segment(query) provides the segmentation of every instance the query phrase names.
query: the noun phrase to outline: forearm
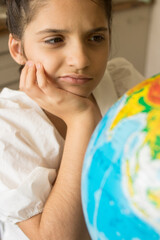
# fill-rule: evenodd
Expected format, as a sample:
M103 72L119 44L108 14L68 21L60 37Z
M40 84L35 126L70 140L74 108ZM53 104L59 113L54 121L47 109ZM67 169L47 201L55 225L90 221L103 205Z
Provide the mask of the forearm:
M42 214L33 218L30 231L25 234L32 240L37 236L38 240L42 239L49 240L55 239L74 240L82 239L85 240L85 236L87 236L87 231L86 229L81 206L81 195L80 191L81 179L81 173L83 162L84 157L88 143L95 127L99 120L99 118L95 119L96 118L83 119L79 119L72 124L72 127L68 128L62 161L56 181L48 199L46 203ZM20 226L25 233L24 228L20 223Z
M48 200L41 218L40 228L45 240L46 234L49 239L64 239L68 240L75 239L84 239L85 232L85 225L81 205L81 195L80 191L81 181L81 173L84 156L92 131L81 130L79 132L78 129L79 125L78 124L74 127L74 125L67 134L66 143L64 150L63 158L56 182ZM51 210L51 206L53 207ZM50 231L47 230L50 229Z

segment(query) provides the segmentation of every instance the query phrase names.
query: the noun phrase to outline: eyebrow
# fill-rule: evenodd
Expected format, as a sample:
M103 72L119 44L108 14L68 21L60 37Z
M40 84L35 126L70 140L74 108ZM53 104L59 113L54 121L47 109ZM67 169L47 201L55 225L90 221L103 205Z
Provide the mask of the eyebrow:
M97 28L91 29L91 30L87 32L89 33L102 32L107 32L108 30L108 28L106 27L99 27Z
M69 33L70 31L63 29L56 29L49 28L42 30L36 33L37 35L49 33L62 33L60 34L64 33L62 34L66 33ZM89 34L96 32L99 32L104 31L102 32L106 31L104 32L108 31L108 28L106 27L97 27L99 28L95 28L88 31Z

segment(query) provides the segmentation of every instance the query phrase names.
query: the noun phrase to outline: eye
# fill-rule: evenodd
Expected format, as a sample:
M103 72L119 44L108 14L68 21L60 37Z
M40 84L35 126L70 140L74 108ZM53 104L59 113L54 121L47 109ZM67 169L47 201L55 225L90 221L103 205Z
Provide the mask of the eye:
M58 36L59 37L53 37L45 40L44 42L47 44L54 45L59 44L64 42L64 39L63 38Z
M102 35L96 34L98 35L94 35L89 38L89 41L95 43L93 42L97 43L100 43L105 40L105 37Z

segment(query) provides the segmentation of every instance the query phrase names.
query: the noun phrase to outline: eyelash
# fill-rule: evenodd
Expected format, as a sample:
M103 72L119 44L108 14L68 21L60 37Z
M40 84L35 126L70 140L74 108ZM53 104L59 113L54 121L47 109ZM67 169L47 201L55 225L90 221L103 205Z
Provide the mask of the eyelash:
M53 37L49 39L46 39L44 42L44 43L50 45L58 45L64 43L64 38L60 36L55 36L57 37ZM105 37L104 36L99 34L94 34L96 35L92 35L88 40L90 42L94 44L94 43L96 44L100 43L105 40Z
M62 42L63 42L63 38L61 37L53 37L44 41L46 44L55 45L53 44L58 44ZM58 41L57 42L57 40L58 40ZM59 42L59 40L60 40L60 41ZM54 41L54 42L53 43L53 41Z
M92 40L88 40L90 41L93 42L91 41L98 43L96 44L100 43L105 40L105 37L102 35L100 35L96 34L98 35L94 35L89 39L94 39Z

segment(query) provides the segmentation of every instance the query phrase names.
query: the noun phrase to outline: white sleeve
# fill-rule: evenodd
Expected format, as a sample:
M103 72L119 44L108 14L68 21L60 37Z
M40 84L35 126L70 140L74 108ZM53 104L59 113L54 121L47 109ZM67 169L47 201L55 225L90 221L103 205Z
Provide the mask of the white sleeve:
M44 206L56 177L56 173L59 166L62 153L62 139L54 127L48 121L45 116L41 116L32 109L18 110L20 109L0 109L0 124L1 128L0 133L0 221L7 221L15 223L25 220L37 214L42 212Z
M135 68L132 63L131 63L127 60L126 59L121 57L116 57L118 58L113 58L112 60L108 61L107 68L108 72L109 72L113 82L115 89L117 93L118 98L120 97L127 91L145 79Z
M50 193L52 184L56 176L56 171L51 169L49 169L42 167L38 167L33 170L29 176L16 187L12 189L11 188L6 190L1 193L0 202L0 217L3 222L9 221L10 222L15 223L26 220L35 215L42 212L44 205L49 194Z
M105 115L105 114L108 110L118 99L113 82L108 70L106 68L106 70L103 77L101 81L94 91L94 96L97 102L103 116Z

